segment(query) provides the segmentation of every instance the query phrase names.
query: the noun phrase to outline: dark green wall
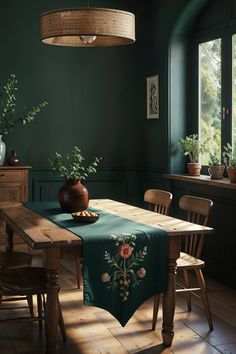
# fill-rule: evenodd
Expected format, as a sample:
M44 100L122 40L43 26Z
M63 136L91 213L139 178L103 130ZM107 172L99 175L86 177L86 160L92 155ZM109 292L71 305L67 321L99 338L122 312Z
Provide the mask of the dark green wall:
M49 1L24 1L10 0L3 2L0 17L0 29L2 34L0 63L1 67L1 83L14 71L19 79L19 104L31 105L45 99L49 102L48 108L29 126L16 128L5 140L9 151L14 148L20 157L22 163L29 164L35 167L46 167L48 163L47 159L56 151L66 151L76 144L80 146L86 156L103 155L103 166L135 166L142 163L145 155L140 145L142 138L142 127L146 108L145 80L146 56L141 48L146 29L146 5L141 1L112 1L114 7L133 11L137 18L137 42L133 45L108 48L73 48L49 46L41 43L40 39L39 18L43 11L64 6L68 7L78 5L75 1ZM105 6L111 5L109 1L99 2L93 1L94 6L101 4Z
M16 73L19 83L18 103L28 107L47 98L49 105L31 125L16 128L6 139L8 152L14 148L20 157L22 163L31 165L35 168L48 166L48 158L56 151L66 151L76 144L82 148L86 156L103 155L103 167L135 167L156 168L163 170L167 168L168 126L168 63L169 43L175 24L187 1L183 0L176 2L172 0L164 1L111 1L97 1L93 1L92 6L105 6L124 9L136 13L136 43L128 46L107 48L74 48L49 46L41 43L40 38L39 17L42 12L60 7L74 7L78 4L74 1L58 1L44 1L9 0L2 3L0 18L0 28L2 37L0 61L1 67L0 81L4 82L11 73ZM146 76L160 73L160 120L146 120Z
M118 8L134 12L136 16L136 42L128 46L104 48L74 48L49 46L41 43L39 22L40 14L44 11L57 8L81 6L76 0L48 1L4 0L1 5L0 21L1 41L1 49L0 63L1 67L0 82L4 82L11 73L16 73L19 83L18 103L28 107L45 99L50 103L31 125L16 128L10 135L4 138L9 153L12 149L16 150L22 163L33 166L32 177L37 169L47 176L48 158L53 156L55 151L66 152L78 144L88 159L95 155L103 157L101 169L122 171L127 178L127 201L141 200L143 192L147 187L163 187L163 173L171 171L176 165L181 166L172 151L176 144L177 139L186 128L186 70L183 60L186 49L185 42L192 18L196 16L200 7L196 4L203 4L206 0L158 0L135 0L92 1L90 5ZM146 76L160 74L160 120L146 120ZM179 43L176 39L181 31L182 38Z

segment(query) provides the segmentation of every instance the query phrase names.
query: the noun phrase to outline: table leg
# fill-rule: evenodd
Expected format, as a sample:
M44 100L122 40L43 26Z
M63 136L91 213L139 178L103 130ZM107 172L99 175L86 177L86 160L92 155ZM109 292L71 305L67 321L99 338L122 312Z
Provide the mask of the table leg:
M172 343L174 335L174 323L175 301L175 288L176 266L176 260L174 259L169 259L168 262L168 291L164 294L163 295L163 318L162 333L163 343L166 347L170 347Z
M59 288L58 277L59 279L58 269L60 261L60 249L56 248L51 248L46 250L46 254L47 280L47 289L46 312L45 324L46 336L46 354L58 354L57 345L58 321L59 317L58 306L58 294Z
M5 243L6 251L12 252L13 250L14 240L13 242L14 233L12 229L9 225L4 222L4 229L5 239Z

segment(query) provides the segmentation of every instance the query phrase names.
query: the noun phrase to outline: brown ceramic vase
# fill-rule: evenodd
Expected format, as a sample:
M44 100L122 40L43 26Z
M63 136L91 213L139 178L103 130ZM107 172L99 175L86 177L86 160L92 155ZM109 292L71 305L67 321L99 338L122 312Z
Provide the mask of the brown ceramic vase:
M16 151L12 150L11 153L10 158L9 156L8 162L9 166L18 166L19 164L19 159L17 155L16 156Z
M84 185L81 182L81 180L72 179L68 179L64 185L60 188L59 193L59 202L61 207L64 212L71 213L73 212L86 210L88 207L89 199L88 192Z

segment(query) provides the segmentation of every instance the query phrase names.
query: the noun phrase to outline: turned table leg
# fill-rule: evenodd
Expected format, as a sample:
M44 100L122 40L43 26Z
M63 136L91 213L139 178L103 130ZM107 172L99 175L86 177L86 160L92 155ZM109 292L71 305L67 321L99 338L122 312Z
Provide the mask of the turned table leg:
M163 318L162 333L163 343L166 347L170 347L172 343L174 335L174 323L175 301L175 286L176 264L176 260L169 260L168 263L168 291L164 294L163 295Z
M180 238L171 238L170 236L169 243L169 251L167 269L168 267L168 291L163 294L163 316L162 333L163 343L166 347L170 347L172 343L174 336L174 324L175 302L176 274L177 265L176 261L180 254Z
M46 256L47 278L47 289L46 312L45 324L46 336L46 354L58 354L57 345L58 321L59 317L58 304L58 297L59 285L58 280L59 276L58 273L58 269L60 261L60 248L50 248L46 250Z

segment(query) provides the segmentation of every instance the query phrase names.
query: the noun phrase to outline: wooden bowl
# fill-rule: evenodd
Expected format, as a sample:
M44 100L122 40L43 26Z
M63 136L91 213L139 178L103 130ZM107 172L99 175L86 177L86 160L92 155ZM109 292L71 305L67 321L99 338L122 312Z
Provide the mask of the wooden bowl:
M84 223L91 223L95 222L99 219L100 215L96 213L88 211L82 211L78 212L74 212L71 214L73 218L79 222Z

